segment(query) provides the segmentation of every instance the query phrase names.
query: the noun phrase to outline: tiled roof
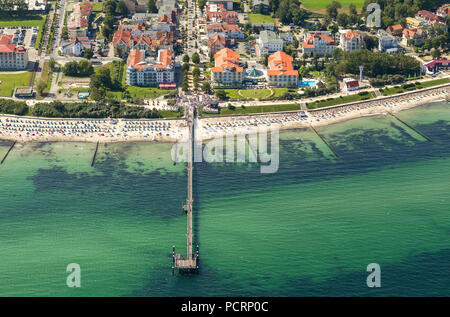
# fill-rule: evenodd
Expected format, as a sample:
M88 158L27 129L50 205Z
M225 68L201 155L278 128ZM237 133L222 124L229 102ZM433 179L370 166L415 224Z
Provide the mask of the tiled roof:
M269 56L268 61L269 69L267 72L268 75L298 75L298 71L297 70L293 70L293 68L292 64L293 58L287 54L281 51L279 51Z
M243 68L239 66L238 67L239 54L228 48L224 48L218 52L214 55L215 61L215 67L212 68L212 72L223 72L227 71L238 72L243 72Z

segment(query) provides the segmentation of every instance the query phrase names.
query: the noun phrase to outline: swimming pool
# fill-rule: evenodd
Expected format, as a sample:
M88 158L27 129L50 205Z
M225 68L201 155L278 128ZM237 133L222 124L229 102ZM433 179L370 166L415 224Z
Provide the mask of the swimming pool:
M308 80L310 81L302 81L298 83L299 88L300 87L304 87L309 86L311 87L316 85L316 81L312 80Z

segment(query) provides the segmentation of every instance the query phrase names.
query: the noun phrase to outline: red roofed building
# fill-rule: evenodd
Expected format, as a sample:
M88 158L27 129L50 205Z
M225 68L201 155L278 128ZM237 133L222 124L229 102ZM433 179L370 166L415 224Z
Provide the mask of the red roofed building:
M345 85L345 89L348 91L351 91L360 89L359 83L358 80L357 80L353 78L344 78L343 81Z
M401 24L396 24L398 25L393 25L388 27L386 30L388 33L394 36L400 36L402 35L403 27Z
M426 72L430 74L433 74L439 71L444 70L449 70L450 68L450 60L444 60L446 59L442 60L435 60L428 63L423 66L424 73L425 72Z
M209 38L208 43L209 52L210 54L214 54L219 51L226 47L227 40L226 39L223 35L218 34L214 36Z
M360 33L350 30L346 31L348 32L342 33L340 34L340 38L339 47L344 51L352 51L361 49L362 43L362 37Z
M130 52L127 60L126 81L128 85L138 86L142 86L146 87L151 86L155 87L161 84L174 84L174 79L175 68L174 63L174 55L172 51L167 49L158 51L158 56L157 61L145 61L145 50L135 49Z
M424 44L425 40L425 36L423 30L416 28L407 29L405 28L402 33L403 35L402 40L402 44L409 46L409 45L420 46Z
M446 17L444 16L450 15L450 3L442 5L440 8L437 9L436 14L441 17Z
M92 4L85 2L79 3L75 5L71 14L67 22L67 26L70 39L75 39L78 37L83 37L87 36L87 33L89 25L89 19L92 12L93 6Z
M238 13L234 11L225 11L223 12L207 12L206 16L206 20L208 24L211 23L220 23L237 24L238 22Z
M240 38L244 38L245 36L240 27L235 24L221 23L219 24L212 24L207 26L207 33L211 34L212 33L222 33L228 38L235 38L233 39Z
M19 46L11 42L13 37L12 35L0 35L0 69L5 70L15 70L26 69L28 64L28 53L27 49L22 46Z
M331 56L335 47L335 43L334 39L330 36L326 34L316 33L307 33L305 40L301 43L303 51L308 56L312 57L316 52L320 56L327 54Z
M298 87L298 71L293 69L292 62L293 58L287 54L281 51L278 51L268 57L268 63L269 69L267 70L267 74L268 84L272 86L281 87Z
M421 21L429 24L433 24L436 23L436 22L445 24L446 22L444 18L437 15L429 11L425 10L419 10L413 17Z
M241 86L244 78L244 74L243 67L239 66L239 54L228 48L224 48L218 52L214 55L215 61L215 66L211 70L211 79L215 82L221 85L232 86Z

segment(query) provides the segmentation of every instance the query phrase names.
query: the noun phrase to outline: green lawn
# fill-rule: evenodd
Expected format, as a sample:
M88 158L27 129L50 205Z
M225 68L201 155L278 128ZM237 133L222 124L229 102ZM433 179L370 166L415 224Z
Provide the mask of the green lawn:
M443 79L439 79L428 81L422 82L418 82L410 84L409 83L407 87L402 85L401 86L397 86L390 88L380 89L380 93L381 92L383 96L388 96L400 93L402 93L419 89L421 89L435 86L448 83L450 82L450 78L441 78Z
M307 103L307 107L308 109L312 109L326 107L354 102L375 98L376 96L374 92L370 92L366 95L362 96L358 94L354 94L337 98L331 98L314 102L310 103Z
M300 110L300 104L280 104L278 105L270 105L252 106L244 107L238 106L233 110L226 108L222 108L219 115L230 115L243 114L262 113L288 111ZM217 116L217 114L203 114L201 110L199 115L208 116Z
M271 16L267 15L250 13L248 15L248 20L251 24L256 23L274 23L274 19Z
M103 9L104 3L102 2L97 2L93 3L90 4L93 4L93 12L99 12L103 11Z
M230 89L226 88L224 89L218 88L216 89L212 89L215 91L219 90L223 90L225 91L227 96L229 100L237 100L244 99L238 93L239 89Z
M25 73L14 74L0 73L0 96L5 96L9 97L12 96L15 87L25 86L29 86L29 81L32 73L30 72L23 72Z
M128 89L127 89L129 93L132 98L149 98L153 99L167 94L175 92L175 90L164 90L154 87L146 87L128 86Z
M36 43L35 47L39 46L40 39L42 36L44 28L45 16L43 15L31 15L24 18L14 18L2 17L0 21L0 27L13 27L11 26L20 27L27 27L31 26L32 27L36 26L39 27L39 31L36 39Z
M289 89L287 88L272 88L274 92L273 96L270 98L278 98L282 96L284 96L282 95L289 91ZM294 88L293 91L296 91Z
M267 98L270 96L271 92L269 89L244 89L240 90L242 96L246 98L256 99L260 99Z
M302 0L301 2L303 6L307 9L317 10L322 9L326 9L327 5L331 4L334 0ZM363 4L364 4L364 0L340 0L338 1L342 6L342 8L348 8L350 4L354 4L357 8L362 8Z

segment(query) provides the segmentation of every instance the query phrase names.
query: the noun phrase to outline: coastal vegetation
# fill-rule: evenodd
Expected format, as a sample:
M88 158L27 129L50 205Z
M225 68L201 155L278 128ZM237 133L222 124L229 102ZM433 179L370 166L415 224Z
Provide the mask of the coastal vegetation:
M308 109L313 109L332 106L342 104L360 101L367 100L371 99L376 97L375 92L370 92L365 91L350 95L345 96L341 96L336 98L329 98L312 102L306 104Z
M438 79L429 81L419 82L404 84L400 86L397 86L389 88L380 89L380 91L384 96L388 96L400 93L402 93L419 89L427 88L440 85L445 84L450 82L450 78L441 78L443 79Z
M237 106L229 106L225 108L221 108L219 114L203 113L201 107L198 115L203 116L231 115L245 114L264 113L275 112L300 110L300 104L272 104L270 105L246 106L245 105Z
M22 101L16 101L8 99L0 99L0 113L18 115L25 115L28 111L28 107L26 103Z

